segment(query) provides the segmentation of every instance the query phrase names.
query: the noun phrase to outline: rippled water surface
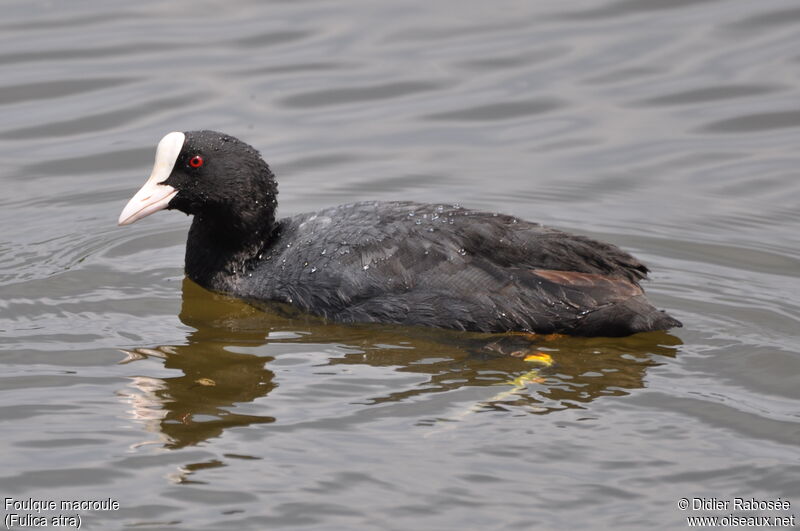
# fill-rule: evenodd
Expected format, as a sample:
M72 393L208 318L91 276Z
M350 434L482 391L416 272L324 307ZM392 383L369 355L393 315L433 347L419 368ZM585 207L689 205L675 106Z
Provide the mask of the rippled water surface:
M795 1L586 0L566 2L255 2L5 1L0 29L0 225L0 411L3 497L120 501L119 511L82 511L86 529L475 529L686 528L686 515L721 513L678 510L680 497L789 499L800 514L800 281L800 8ZM376 326L341 326L265 313L234 300L211 294L183 279L182 264L188 217L163 212L127 228L115 226L120 209L148 175L156 142L169 130L216 129L241 137L261 150L280 179L280 214L292 214L343 202L372 199L450 202L511 214L614 242L646 261L653 270L650 298L686 323L682 330L617 339L554 339L532 345L522 339ZM552 367L522 360L525 349L551 355Z

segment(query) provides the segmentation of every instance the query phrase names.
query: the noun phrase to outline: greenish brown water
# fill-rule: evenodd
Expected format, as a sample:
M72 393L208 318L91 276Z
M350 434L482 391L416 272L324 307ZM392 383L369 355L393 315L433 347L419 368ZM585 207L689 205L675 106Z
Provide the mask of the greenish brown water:
M83 528L206 529L684 529L687 515L731 514L678 509L681 497L790 499L793 510L734 513L779 516L800 512L800 209L800 78L800 10L793 1L640 1L382 3L359 2L105 2L7 1L0 27L0 177L0 356L1 496L19 499L117 499L119 511L82 511ZM168 131L202 128L226 131L258 147L279 177L281 215L369 199L447 202L511 214L614 242L643 259L655 271L646 287L652 300L686 323L681 330L619 339L558 338L531 345L523 339L384 326L338 326L308 318L259 311L239 301L211 294L183 279L182 262L188 219L179 213L160 213L130 227L116 228L117 214L149 173L156 142ZM551 368L503 355L528 349L552 356Z

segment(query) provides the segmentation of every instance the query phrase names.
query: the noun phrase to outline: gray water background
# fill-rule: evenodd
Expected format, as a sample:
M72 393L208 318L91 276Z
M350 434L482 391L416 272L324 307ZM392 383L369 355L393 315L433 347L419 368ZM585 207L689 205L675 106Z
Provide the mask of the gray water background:
M0 32L0 413L0 497L120 501L119 512L81 512L85 529L475 529L686 528L685 516L731 513L679 510L680 497L789 499L800 514L800 316L800 178L800 3L775 0L582 0L566 2L425 2L87 1L4 1ZM167 131L221 129L259 148L280 179L280 214L287 215L344 202L371 199L446 202L511 214L617 243L651 265L650 298L686 323L681 330L622 339L558 339L531 347L553 357L554 366L480 355L483 337L388 327L344 327L262 313L183 281L183 251L189 219L179 213L160 213L127 228L115 226L121 207L149 175L155 145Z

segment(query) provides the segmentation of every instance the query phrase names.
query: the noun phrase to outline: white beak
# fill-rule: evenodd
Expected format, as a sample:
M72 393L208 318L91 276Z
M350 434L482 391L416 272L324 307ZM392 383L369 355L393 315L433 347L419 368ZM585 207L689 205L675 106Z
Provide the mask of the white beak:
M182 132L171 132L162 138L157 147L154 166L150 176L144 185L129 201L120 215L118 222L120 226L130 224L155 212L164 209L178 192L174 187L162 183L171 175L177 159L183 147L185 136Z

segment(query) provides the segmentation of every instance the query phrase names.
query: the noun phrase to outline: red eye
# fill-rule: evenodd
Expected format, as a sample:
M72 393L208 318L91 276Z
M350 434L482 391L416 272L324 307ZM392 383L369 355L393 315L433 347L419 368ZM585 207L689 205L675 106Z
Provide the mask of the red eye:
M204 161L202 157L198 155L196 155L190 159L188 163L192 168L199 168L203 165Z

